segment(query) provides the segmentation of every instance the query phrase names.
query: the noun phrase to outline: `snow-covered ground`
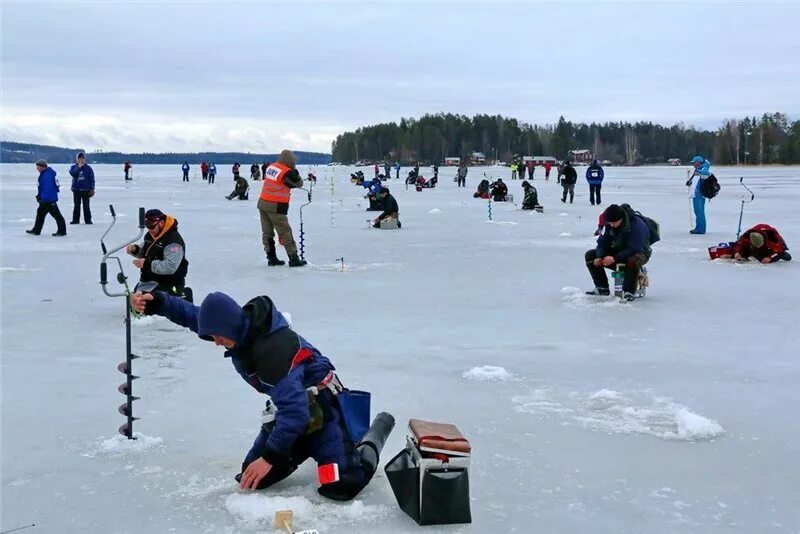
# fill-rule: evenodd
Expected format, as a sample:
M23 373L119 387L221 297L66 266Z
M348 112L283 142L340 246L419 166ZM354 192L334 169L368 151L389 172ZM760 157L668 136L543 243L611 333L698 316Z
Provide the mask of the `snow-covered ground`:
M800 168L716 169L724 189L708 207L709 235L690 237L684 168L607 168L603 203L627 202L661 223L662 235L649 266L651 285L646 298L629 305L582 295L592 285L583 263L600 209L589 205L588 188L581 178L574 205L560 203L560 186L535 176L544 214L518 211L514 205L493 204L489 223L487 203L471 196L483 172L505 178L518 202L524 195L507 168L470 169L467 189L456 189L453 168L442 168L439 189L416 192L393 180L390 185L401 207L402 231L368 229L363 189L349 184L350 167L318 168L313 202L304 211L308 268L267 268L261 248L255 189L246 203L222 198L233 188L226 164L214 186L197 179L182 184L178 166L135 166L133 183L123 183L121 166L96 165L95 226L69 226L67 238L54 238L52 219L38 238L23 233L33 225L36 175L33 165L1 165L2 204L2 530L36 523L35 532L270 532L273 511L294 508L296 528L316 528L321 532L414 532L421 530L398 508L382 471L353 503L323 501L315 492L316 471L308 464L272 491L241 493L232 478L258 430L263 399L239 378L218 348L157 317L134 323L135 383L138 442L118 437L121 374L115 368L124 355L123 300L104 297L98 284L99 240L109 221L108 203L120 214L111 242L135 235L137 206L156 207L177 217L188 248L189 280L198 301L209 291L224 290L241 302L265 293L293 317L294 327L334 361L346 385L373 391L373 411L391 411L399 422L384 452L384 461L401 449L409 417L455 422L472 443L472 525L426 529L450 532L800 532L800 394L798 262L767 266L708 261L706 247L735 238L743 175L757 196L745 209L744 227L765 221L779 228L790 246L800 244ZM63 184L61 208L69 221L72 203L65 165L55 165ZM291 215L297 239L302 192L295 192ZM327 179L335 173L333 197Z

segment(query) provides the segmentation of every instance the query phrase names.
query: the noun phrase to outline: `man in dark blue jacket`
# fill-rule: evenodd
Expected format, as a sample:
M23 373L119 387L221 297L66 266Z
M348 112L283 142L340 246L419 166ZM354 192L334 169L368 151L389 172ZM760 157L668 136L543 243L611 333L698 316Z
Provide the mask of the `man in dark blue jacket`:
M377 467L379 454L394 424L394 419L388 414L379 414L364 437L357 443L351 438L344 419L345 415L337 398L343 390L331 362L313 346L292 330L284 317L268 296L255 297L242 308L229 296L218 292L209 294L198 307L182 299L157 291L153 293L134 293L131 297L131 306L139 312L164 316L174 323L190 329L203 339L224 347L236 371L256 390L269 396L260 432L242 465L242 472L236 477L242 489L264 489L289 476L303 462L310 457L317 462L321 487L317 490L323 496L337 500L351 500L370 482Z
M623 298L628 301L632 301L637 287L641 267L648 262L652 252L650 245L650 229L646 221L627 205L620 206L612 203L605 211L605 232L597 239L597 247L586 252L585 261L595 285L595 289L586 293L592 295L610 295L609 284L604 268L616 270L617 264L624 264Z
M72 177L72 189L74 201L73 216L70 224L80 224L80 212L81 204L83 204L83 215L85 224L92 224L92 216L90 208L90 198L94 196L95 188L95 178L93 170L86 162L84 152L77 153L76 164L72 165L69 172Z
M57 232L52 234L54 236L66 236L66 223L57 205L59 188L55 170L49 167L45 160L40 160L36 162L36 167L39 173L38 184L38 189L36 197L38 205L34 227L25 233L35 235L40 235L46 215L49 214L54 218L57 224Z
M588 183L589 183L590 195L590 201L591 205L600 204L601 202L601 187L604 176L604 171L597 159L594 159L591 165L587 168L585 176Z
M189 174L190 166L186 160L182 166L183 177L183 181L188 182L189 180Z

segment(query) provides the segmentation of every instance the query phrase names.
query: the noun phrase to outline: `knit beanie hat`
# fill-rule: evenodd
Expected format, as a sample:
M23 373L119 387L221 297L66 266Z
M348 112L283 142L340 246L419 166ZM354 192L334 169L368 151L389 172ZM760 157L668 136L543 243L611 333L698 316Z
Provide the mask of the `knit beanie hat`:
M278 162L282 163L288 166L293 169L296 167L296 160L295 156L291 150L285 149L280 153L279 159L278 157Z
M47 161L43 159L38 159L40 160L36 161L36 166L42 166L46 167L48 166L48 162Z
M750 232L749 237L750 241L755 248L759 248L763 246L765 241L764 237L761 233L755 232Z
M624 217L624 212L620 206L616 204L612 204L606 209L604 213L606 222L616 222L622 220Z

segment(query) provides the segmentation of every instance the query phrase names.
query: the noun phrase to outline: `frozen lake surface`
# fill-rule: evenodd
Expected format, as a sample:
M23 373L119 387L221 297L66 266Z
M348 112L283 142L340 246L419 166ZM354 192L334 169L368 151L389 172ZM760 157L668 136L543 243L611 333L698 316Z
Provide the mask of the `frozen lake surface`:
M471 486L473 525L425 529L432 532L800 532L800 346L797 261L767 266L708 260L706 247L735 238L744 176L757 198L745 207L744 228L763 222L777 227L800 258L800 168L716 168L723 189L707 208L709 234L690 236L685 168L606 168L603 204L626 202L661 223L662 241L653 246L648 297L629 305L582 295L592 284L583 262L601 209L590 206L582 167L574 205L560 203L561 187L538 172L535 181L545 213L523 212L508 204L493 203L490 223L486 201L471 198L482 173L504 178L518 202L523 193L506 168L470 169L466 190L454 186L454 168L442 168L439 188L418 193L393 179L389 184L401 207L402 231L368 229L364 190L349 183L350 167L318 168L313 201L304 211L307 268L268 268L261 248L255 185L247 202L225 200L233 186L228 166L220 164L217 183L181 182L179 166L135 166L133 183L123 183L121 166L96 165L95 226L68 226L68 238L52 238L55 225L49 218L41 237L25 235L35 215L36 174L33 165L0 165L2 201L2 530L37 523L29 532L270 532L273 511L294 508L296 529L315 528L322 533L421 531L398 507L382 471L355 501L339 505L317 496L315 467L308 463L286 481L263 493L241 493L232 478L256 435L264 399L243 382L219 349L161 318L146 318L133 325L134 367L139 440L130 443L118 436L121 373L115 367L124 357L123 300L104 297L98 284L99 240L110 219L108 203L120 214L110 242L136 235L137 207L158 208L176 217L188 246L189 280L198 302L210 291L223 290L241 302L265 293L292 316L294 328L333 360L345 385L373 392L373 412L390 411L399 422L383 453L384 462L401 449L409 417L456 423L473 444ZM61 209L67 218L73 208L66 165L54 165L62 182ZM297 240L303 192L295 192L290 215Z

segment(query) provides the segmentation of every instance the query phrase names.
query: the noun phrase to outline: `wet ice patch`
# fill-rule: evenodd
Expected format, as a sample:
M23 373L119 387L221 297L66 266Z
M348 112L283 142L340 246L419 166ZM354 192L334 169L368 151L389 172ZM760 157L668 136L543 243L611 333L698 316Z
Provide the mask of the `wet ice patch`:
M468 380L486 382L494 382L507 381L512 379L513 375L506 370L505 368L497 366L486 365L484 366L475 367L463 373L462 377Z
M518 413L529 413L545 418L566 419L591 430L614 434L644 434L667 440L692 441L712 440L724 434L725 430L719 423L665 397L655 397L647 392L625 394L609 389L602 389L588 395L573 393L566 397L557 395L546 389L537 389L526 395L515 396L512 400Z
M134 432L135 439L132 440L120 434L107 439L99 438L97 444L88 451L84 452L82 455L88 458L93 458L99 456L111 456L116 457L133 456L138 455L144 452L162 448L163 444L163 439L156 436L150 436L140 433Z
M293 526L295 531L314 529L322 531L342 523L357 524L375 524L388 516L389 507L381 505L367 505L358 499L347 503L332 503L328 501L314 501L304 496L283 496L248 493L237 493L225 497L225 508L239 521L252 528L273 528L273 520L275 512L285 510L293 510Z

